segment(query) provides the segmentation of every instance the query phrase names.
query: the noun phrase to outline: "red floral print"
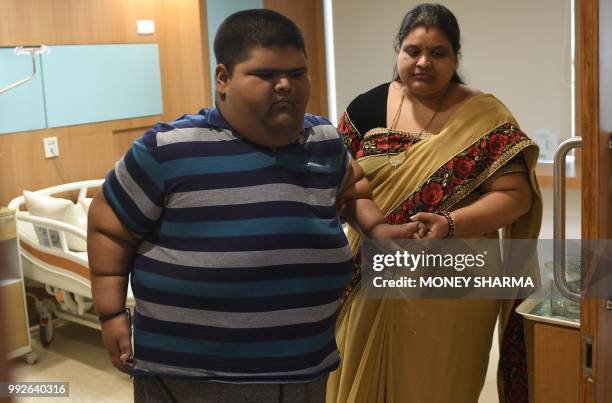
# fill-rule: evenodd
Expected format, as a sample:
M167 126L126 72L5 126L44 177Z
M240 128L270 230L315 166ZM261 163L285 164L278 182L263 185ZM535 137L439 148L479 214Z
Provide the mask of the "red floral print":
M409 133L397 132L388 133L385 130L368 136L362 140L359 152L357 152L357 158L373 155L386 154L387 152L392 153L398 153L406 150L421 140L421 139Z
M401 214L396 215L394 223L395 224L403 224L407 222L407 220L405 216Z
M444 203L450 196L468 186L470 182L486 169L506 151L512 146L525 139L525 135L514 126L505 124L478 140L456 156L452 158L442 166L430 177L429 181L405 200L387 216L387 222L391 223L402 222L398 215L409 217L421 211L428 212L436 212L438 206ZM384 134L380 136L381 142L387 142ZM380 148L372 152L381 153Z
M468 156L460 159L456 162L454 167L456 173L460 176L464 178L468 178L474 172L476 165L474 160Z
M513 309L510 312L510 316L504 332L503 339L501 346L500 363L499 362L503 383L503 401L509 403L528 403L528 381L525 343L523 329L523 321L521 316L516 313L515 309L523 300L515 300Z
M523 137L521 132L519 131L515 131L517 132L513 132L510 138L510 142L512 145L516 144L520 141L521 141Z
M402 210L405 212L411 211L415 206L415 202L413 200L409 199L407 199L402 205Z
M342 116L338 125L338 130L342 137L346 147L354 158L360 158L355 156L360 151L361 145L361 139L357 131L351 123L346 112Z
M444 192L442 185L437 183L429 183L422 188L421 194L423 203L430 206L434 206L439 204L443 196Z
M488 149L491 155L492 159L498 159L501 154L505 146L508 141L507 135L501 134L492 134L489 140Z

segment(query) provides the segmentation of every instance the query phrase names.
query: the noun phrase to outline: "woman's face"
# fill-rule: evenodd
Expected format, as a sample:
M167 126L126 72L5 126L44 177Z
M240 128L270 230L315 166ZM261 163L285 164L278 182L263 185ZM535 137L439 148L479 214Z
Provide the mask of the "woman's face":
M423 96L434 95L446 89L456 69L458 61L450 42L444 33L436 27L416 27L404 39L398 54L397 63L397 70L400 78L412 93Z

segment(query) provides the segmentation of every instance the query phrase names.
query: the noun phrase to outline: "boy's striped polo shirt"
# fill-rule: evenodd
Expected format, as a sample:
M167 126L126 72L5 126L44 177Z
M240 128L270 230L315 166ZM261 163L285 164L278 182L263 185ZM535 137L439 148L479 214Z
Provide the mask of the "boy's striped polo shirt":
M107 176L103 195L123 223L133 232L144 236L133 261L131 283L136 302L134 329L135 358L134 376L164 375L234 382L298 382L311 380L334 369L339 361L334 332L340 296L352 273L351 253L336 212L336 197L342 189L351 161L335 128L323 118L306 114L302 133L294 143L274 150L252 143L233 132L216 109L204 109L197 115L187 115L169 124L159 124L133 143L132 147Z

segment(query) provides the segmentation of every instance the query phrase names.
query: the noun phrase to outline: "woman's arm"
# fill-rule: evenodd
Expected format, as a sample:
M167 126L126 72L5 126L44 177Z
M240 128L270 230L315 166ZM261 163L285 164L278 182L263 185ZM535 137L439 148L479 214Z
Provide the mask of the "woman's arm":
M523 173L512 173L491 178L481 185L480 190L484 193L473 203L449 213L455 222L455 237L484 235L510 224L529 211L533 202L533 193L527 175ZM410 219L424 222L428 229L427 239L442 239L449 233L448 220L443 216L431 213L417 213Z

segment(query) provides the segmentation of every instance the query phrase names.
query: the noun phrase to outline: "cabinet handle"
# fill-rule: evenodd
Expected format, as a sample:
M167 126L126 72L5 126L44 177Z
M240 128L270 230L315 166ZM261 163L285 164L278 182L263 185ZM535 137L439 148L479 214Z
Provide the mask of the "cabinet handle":
M583 349L582 355L584 358L582 371L583 377L588 378L589 381L592 381L593 371L593 351L592 336L588 335L583 335L582 339L583 341L582 349Z

